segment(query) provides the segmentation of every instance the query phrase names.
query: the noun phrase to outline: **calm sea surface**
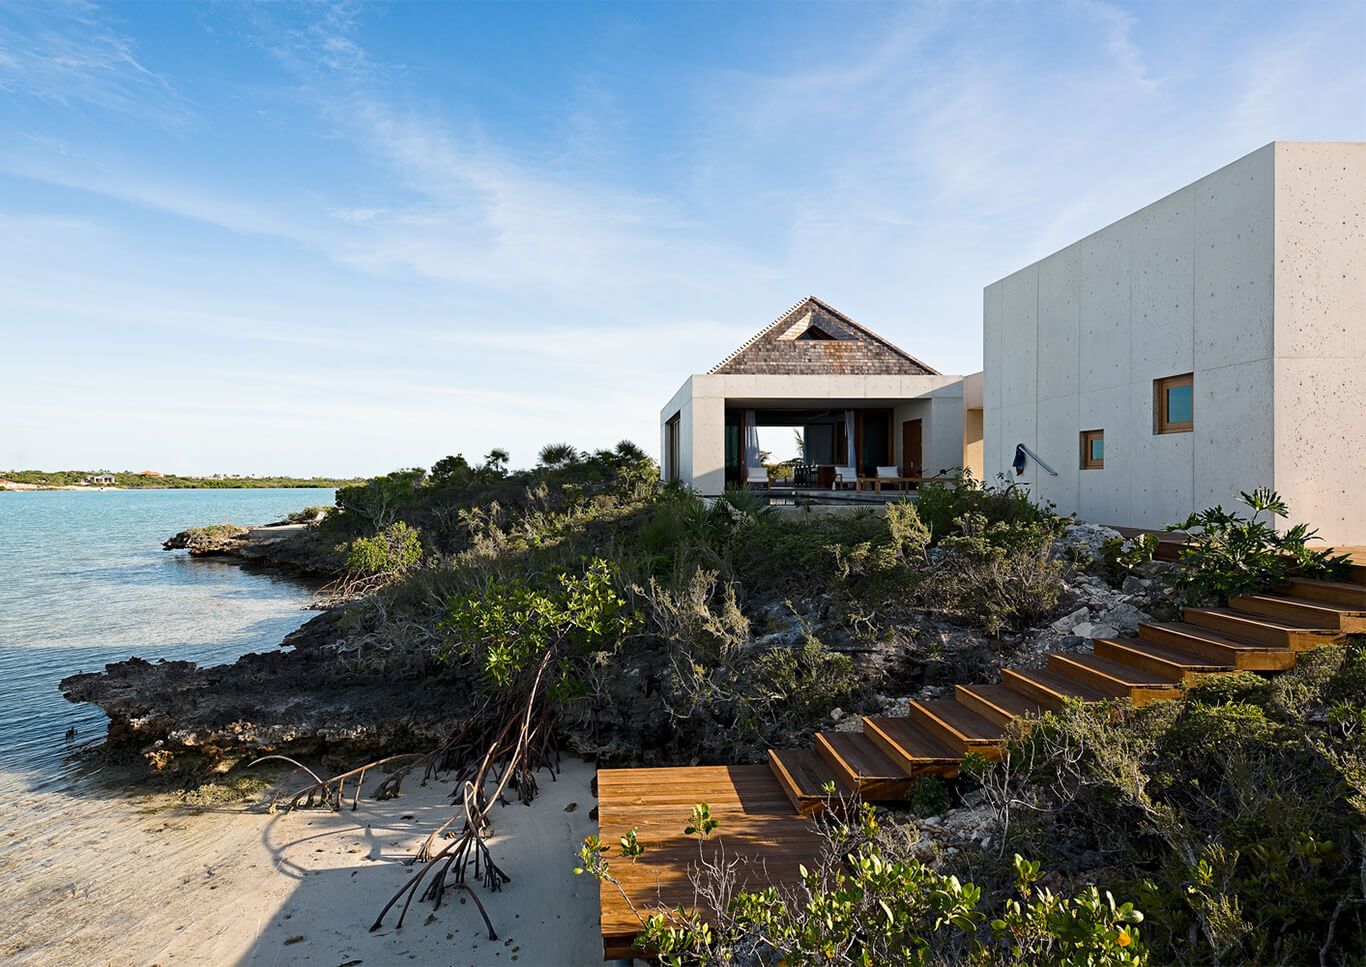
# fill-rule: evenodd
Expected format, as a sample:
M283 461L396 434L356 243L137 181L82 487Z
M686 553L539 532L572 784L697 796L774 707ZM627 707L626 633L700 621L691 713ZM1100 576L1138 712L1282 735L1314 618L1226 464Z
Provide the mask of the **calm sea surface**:
M306 610L313 586L299 579L256 573L218 559L191 560L186 551L162 551L161 541L186 527L229 521L244 525L269 523L305 506L333 504L331 489L200 490L0 493L0 788L19 783L31 790L64 785L77 778L67 756L75 747L102 739L107 719L98 707L68 703L57 687L62 677L135 656L151 661L181 659L207 664L227 663L248 652L276 649L283 637L316 614ZM65 736L76 728L74 742Z

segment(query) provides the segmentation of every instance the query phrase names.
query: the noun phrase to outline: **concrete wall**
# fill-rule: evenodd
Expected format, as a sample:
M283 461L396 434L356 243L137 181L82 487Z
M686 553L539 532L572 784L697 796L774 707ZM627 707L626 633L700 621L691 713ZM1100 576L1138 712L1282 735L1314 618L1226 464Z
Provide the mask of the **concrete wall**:
M1092 521L1158 527L1218 501L1229 505L1239 489L1272 483L1273 146L1268 146L988 287L984 294L984 465L989 480L999 472L1030 486L1039 496ZM1195 372L1194 433L1154 434L1153 380L1189 372ZM1080 470L1080 432L1094 429L1105 431L1105 467L1099 470ZM1017 443L1025 443L1059 473L1048 477L1032 461L1017 479L1009 467Z
M1366 545L1366 144L1279 143L1275 144L1275 322L1274 335L1275 411L1274 455L1276 488L1288 499L1294 518L1314 525L1326 539L1342 544Z
M680 414L680 479L706 495L717 495L724 491L724 418L726 407L759 409L812 406L829 407L889 407L896 412L911 401L924 421L926 466L959 466L962 458L962 377L942 375L813 375L719 374L691 376L661 411L661 455L667 454L665 424L675 414ZM900 460L900 422L893 431ZM956 451L950 464L941 463L955 447Z
M963 386L963 446L962 465L976 479L981 480L984 472L983 456L984 436L983 385L984 374L979 372L964 377Z
M1235 505L1239 490L1274 485L1296 513L1338 544L1366 543L1366 174L1366 145L1278 143L1268 145L984 290L984 463L989 479L999 472L1030 486L1040 496L1093 521L1157 527L1212 504ZM1154 433L1153 380L1193 371L1195 412L1193 433ZM1105 468L1080 470L1080 431L1105 430ZM1018 479L1009 467L1017 443L1027 444L1060 474L1050 478L1031 463Z
M664 480L677 479L684 481L690 480L692 475L693 418L692 409L692 379L690 376L661 411L660 430L660 463L661 475ZM679 416L678 467L668 467L669 453L667 424L675 415Z

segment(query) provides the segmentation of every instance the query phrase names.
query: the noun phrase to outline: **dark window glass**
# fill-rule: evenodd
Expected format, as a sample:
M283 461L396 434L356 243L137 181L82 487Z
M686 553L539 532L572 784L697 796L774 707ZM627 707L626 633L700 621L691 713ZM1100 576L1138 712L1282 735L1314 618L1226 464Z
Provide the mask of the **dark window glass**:
M1184 385L1166 388L1167 399L1166 406L1167 422L1172 423L1186 423L1193 422L1193 385Z

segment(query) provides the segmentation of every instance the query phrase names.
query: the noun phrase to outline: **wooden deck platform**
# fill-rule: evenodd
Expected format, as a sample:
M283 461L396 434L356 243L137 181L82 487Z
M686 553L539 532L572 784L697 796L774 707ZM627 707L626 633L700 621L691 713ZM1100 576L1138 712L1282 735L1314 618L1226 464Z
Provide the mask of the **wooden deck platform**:
M768 765L647 769L605 769L598 772L599 830L603 843L615 847L621 836L634 826L646 851L635 863L619 858L611 860L611 870L642 915L694 904L694 893L688 871L699 863L698 840L682 833L695 803L707 802L719 826L703 846L706 855L746 859L739 876L753 890L767 885L798 882L797 864L812 862L821 845L809 821L800 817ZM631 946L640 925L614 885L601 884L601 908L604 960L642 956Z

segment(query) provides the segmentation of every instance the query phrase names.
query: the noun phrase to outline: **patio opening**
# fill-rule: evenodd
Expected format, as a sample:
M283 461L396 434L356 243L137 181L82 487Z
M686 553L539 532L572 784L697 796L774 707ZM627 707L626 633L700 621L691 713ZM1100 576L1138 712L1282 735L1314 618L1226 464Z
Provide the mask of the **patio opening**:
M895 460L892 411L888 408L834 409L755 409L727 408L725 415L725 478L727 486L741 486L746 477L745 467L770 464L770 480L774 485L829 489L835 484L837 468L854 466L857 476L875 477L879 466L891 466Z

